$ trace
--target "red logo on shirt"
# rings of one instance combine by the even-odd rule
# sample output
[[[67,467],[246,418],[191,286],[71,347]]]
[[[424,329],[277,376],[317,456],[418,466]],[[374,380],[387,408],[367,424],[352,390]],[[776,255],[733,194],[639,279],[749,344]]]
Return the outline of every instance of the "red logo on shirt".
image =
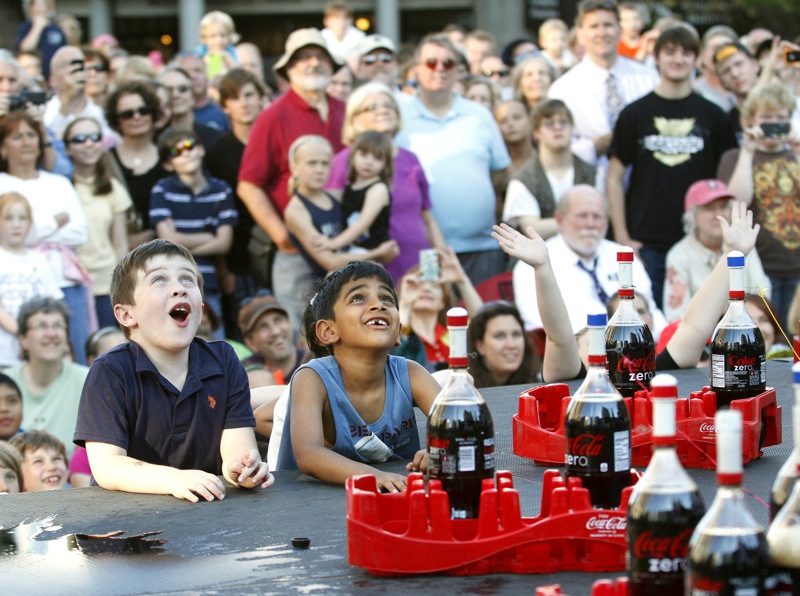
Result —
[[[208,395],[208,399],[207,397],[210,406],[212,410],[214,409],[216,405],[216,401],[214,397],[212,395]]]

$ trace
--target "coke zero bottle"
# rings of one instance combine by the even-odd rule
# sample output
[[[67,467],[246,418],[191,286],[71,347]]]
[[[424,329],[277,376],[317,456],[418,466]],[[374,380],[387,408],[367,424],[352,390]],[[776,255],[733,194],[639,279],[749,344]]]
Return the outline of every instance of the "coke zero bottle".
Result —
[[[771,524],[767,534],[770,555],[773,567],[771,574],[767,581],[770,596],[792,596],[800,593],[800,483],[794,483],[790,496]],[[800,466],[800,453],[796,447],[800,442],[800,405],[796,403],[793,407],[793,417],[795,445],[795,449],[790,460],[793,465],[796,475]]]
[[[589,365],[585,380],[570,399],[566,415],[565,426],[566,449],[565,458],[565,472],[568,477],[578,477],[589,491],[593,506],[600,508],[615,508],[619,506],[622,489],[630,485],[630,442],[631,420],[628,410],[621,396],[610,381],[606,367],[606,354],[603,333],[607,315],[588,315],[589,339]]]
[[[794,435],[795,439],[793,452],[780,469],[772,487],[771,494],[771,518],[774,519],[785,503],[788,498],[797,479],[797,466],[796,462],[800,457],[800,438],[798,435],[799,430],[795,418]],[[793,364],[793,381],[794,387],[795,405],[800,404],[800,363]]]
[[[745,259],[741,252],[731,251],[727,258],[730,277],[729,304],[728,309],[712,335],[711,348],[711,387],[715,390],[717,399],[717,408],[727,408],[732,400],[752,397],[766,391],[766,358],[765,345],[762,333],[747,312],[744,301],[743,271]]]
[[[682,596],[684,588],[685,559],[688,554],[689,540],[695,527],[705,512],[705,507],[697,485],[686,472],[680,462],[675,448],[676,438],[675,403],[678,395],[676,377],[660,373],[651,381],[653,455],[642,477],[635,486],[629,503],[627,521],[629,588],[631,596]]]
[[[435,399],[429,415],[427,429],[428,468],[429,478],[440,480],[449,497],[452,519],[478,518],[482,483],[484,478],[493,478],[495,468],[494,455],[494,431],[492,417],[487,405],[475,386],[468,372],[467,342],[466,335],[468,318],[467,311],[462,308],[453,308],[448,311],[447,316],[450,339],[450,378]]]
[[[605,340],[610,380],[624,397],[633,397],[637,390],[649,388],[651,380],[655,374],[655,342],[651,331],[638,312],[634,304],[635,296],[632,278],[633,250],[627,247],[621,247],[617,254],[619,270],[619,300],[617,310],[609,321],[605,334]]]
[[[741,487],[743,476],[742,467],[742,416],[739,410],[719,410],[715,415],[718,490],[711,506],[698,525],[691,539],[687,564],[686,593],[692,596],[734,595],[745,594],[760,595],[764,593],[765,578],[768,572],[769,558],[766,536],[763,529],[752,516],[745,503],[745,494]]]

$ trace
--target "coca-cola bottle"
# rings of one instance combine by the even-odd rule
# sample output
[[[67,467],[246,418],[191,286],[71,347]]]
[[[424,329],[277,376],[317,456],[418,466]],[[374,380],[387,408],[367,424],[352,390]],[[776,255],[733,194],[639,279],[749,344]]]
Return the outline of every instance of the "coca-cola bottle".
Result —
[[[800,437],[798,434],[800,431],[795,417],[793,430],[795,439],[793,452],[780,469],[771,489],[771,518],[774,519],[787,500],[798,478],[796,461],[800,458]],[[793,381],[794,387],[795,405],[800,404],[800,363],[793,364]]]
[[[566,449],[565,458],[565,472],[568,477],[580,477],[583,486],[589,490],[593,506],[599,508],[615,508],[619,506],[622,489],[630,484],[630,442],[631,418],[622,397],[610,381],[606,367],[606,356],[604,336],[605,314],[588,316],[589,353],[588,368],[585,380],[570,399],[566,415],[565,426]]]
[[[764,593],[764,583],[768,572],[769,556],[765,532],[748,510],[741,485],[743,477],[742,454],[742,416],[739,410],[719,410],[715,415],[718,489],[712,504],[692,535],[687,563],[686,593],[692,596],[734,595],[743,594],[760,595]]]
[[[610,378],[617,389],[624,397],[633,397],[637,390],[649,388],[651,379],[655,376],[655,342],[651,331],[638,312],[634,303],[635,297],[632,274],[633,261],[634,255],[633,250],[627,247],[621,247],[617,254],[619,274],[618,308],[609,321],[605,334],[605,340]]]
[[[427,427],[428,471],[430,479],[439,479],[449,496],[452,519],[478,518],[482,483],[484,478],[493,478],[495,469],[493,420],[488,406],[476,388],[468,372],[467,335],[468,313],[462,308],[453,308],[448,311],[447,316],[450,339],[450,355],[449,360],[451,375],[432,405]]]
[[[747,312],[744,301],[743,271],[745,259],[741,252],[731,251],[727,258],[730,277],[729,304],[727,311],[712,335],[711,348],[711,386],[716,393],[718,409],[727,408],[732,400],[752,397],[766,391],[766,356],[765,345],[762,333]]]
[[[695,527],[705,513],[705,507],[697,485],[686,472],[680,462],[676,450],[676,424],[675,403],[678,395],[676,378],[670,375],[658,374],[651,383],[653,455],[642,477],[635,486],[628,507],[627,524],[629,585],[631,596],[679,596],[683,595],[685,559],[688,554],[689,541]]]
[[[793,596],[800,593],[800,483],[794,483],[789,497],[782,509],[778,512],[767,533],[767,537],[773,568],[767,582],[770,596]],[[790,460],[794,467],[796,475],[800,466],[800,452],[796,449],[800,441],[800,404],[794,404],[793,409],[793,417],[795,445],[795,449]]]

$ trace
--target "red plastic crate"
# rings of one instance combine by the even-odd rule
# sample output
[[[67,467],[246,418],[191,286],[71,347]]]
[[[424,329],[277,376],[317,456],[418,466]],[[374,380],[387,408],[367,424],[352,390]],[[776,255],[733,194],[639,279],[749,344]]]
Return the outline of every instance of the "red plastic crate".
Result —
[[[620,577],[615,580],[610,580],[606,579],[593,582],[591,596],[629,596],[630,592],[629,581],[627,577]]]
[[[565,449],[564,422],[570,398],[569,387],[565,384],[549,384],[525,391],[520,395],[518,412],[513,418],[513,450],[516,455],[532,459],[539,465],[563,465]],[[716,393],[708,387],[692,392],[689,397],[676,400],[677,452],[682,465],[689,468],[715,469],[716,449],[716,432],[714,428],[714,416],[716,412]],[[769,387],[765,392],[751,398],[732,401],[731,408],[743,412],[743,458],[745,464],[763,455],[759,445],[762,428],[766,428],[763,447],[778,445],[782,442],[782,412],[776,401],[775,389]],[[637,391],[634,398],[624,398],[632,419],[631,448],[632,453],[631,466],[647,467],[652,451],[652,405],[647,391]]]
[[[437,480],[430,481],[427,493],[422,473],[409,475],[407,490],[401,493],[379,493],[374,475],[352,477],[346,481],[349,563],[376,575],[399,575],[433,573],[456,575],[475,575],[491,573],[551,573],[561,571],[581,571],[588,572],[621,571],[625,569],[627,505],[632,487],[623,489],[620,508],[612,510],[594,509],[590,502],[589,493],[575,477],[566,484],[557,469],[544,472],[541,511],[537,518],[521,518],[519,494],[514,488],[511,472],[497,472],[495,481],[484,479],[479,519],[451,520],[448,496]],[[639,478],[633,473],[632,484]]]

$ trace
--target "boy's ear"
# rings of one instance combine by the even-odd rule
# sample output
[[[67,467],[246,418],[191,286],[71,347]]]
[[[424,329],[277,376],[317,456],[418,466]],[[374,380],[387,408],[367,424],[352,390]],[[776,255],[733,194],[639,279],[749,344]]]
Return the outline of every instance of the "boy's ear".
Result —
[[[327,319],[318,320],[315,326],[315,330],[317,335],[317,339],[324,345],[332,345],[339,340],[339,336],[336,330],[335,321]]]
[[[130,305],[116,304],[114,307],[114,315],[119,324],[125,328],[132,329],[138,326],[134,315],[131,311]]]

